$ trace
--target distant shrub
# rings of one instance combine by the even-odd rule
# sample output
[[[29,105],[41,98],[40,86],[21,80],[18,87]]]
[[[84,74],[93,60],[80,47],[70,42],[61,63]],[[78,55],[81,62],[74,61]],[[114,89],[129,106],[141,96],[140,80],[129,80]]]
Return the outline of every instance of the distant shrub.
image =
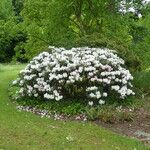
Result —
[[[130,95],[134,95],[134,93],[131,89],[132,85],[130,82],[133,78],[129,71],[123,67],[124,61],[116,55],[114,51],[108,49],[92,48],[85,47],[81,48],[74,48],[67,50],[63,48],[59,48],[51,47],[52,51],[50,52],[52,53],[44,52],[33,58],[33,60],[27,65],[25,69],[21,71],[18,79],[13,82],[13,84],[17,84],[20,88],[18,92],[21,97],[37,97],[42,99],[53,100],[59,101],[63,99],[78,99],[83,101],[87,101],[89,105],[105,104],[106,98],[113,95],[117,98],[123,99]]]
[[[148,71],[141,71],[143,72],[138,72],[134,73],[134,78],[135,76],[133,83],[134,87],[138,94],[139,97],[140,95],[140,97],[144,95],[142,94],[146,95],[150,95],[150,79],[149,81],[150,77],[150,72]]]
[[[133,120],[134,116],[134,110],[131,106],[130,108],[120,106],[108,105],[104,105],[106,106],[102,106],[87,108],[86,110],[86,114],[89,120],[97,120],[97,119],[103,122],[107,123],[111,123],[126,122],[124,121],[128,122]]]

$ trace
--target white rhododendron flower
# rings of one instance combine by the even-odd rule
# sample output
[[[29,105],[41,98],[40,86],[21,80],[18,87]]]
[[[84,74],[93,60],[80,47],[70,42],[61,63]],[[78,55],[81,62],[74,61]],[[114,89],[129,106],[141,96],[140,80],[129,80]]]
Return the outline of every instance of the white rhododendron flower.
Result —
[[[14,85],[16,85],[18,83],[17,80],[15,80],[11,83]]]
[[[94,102],[93,104],[93,101],[89,101],[88,104],[91,106],[93,106]]]
[[[81,47],[83,48],[73,48],[69,50],[62,48],[49,47],[53,50],[50,53],[44,52],[33,58],[33,60],[21,71],[18,79],[12,82],[14,85],[18,85],[20,88],[19,92],[21,97],[27,96],[59,101],[63,99],[76,99],[87,100],[87,102],[91,107],[94,103],[105,104],[107,97],[111,96],[112,91],[117,96],[122,99],[130,95],[136,94],[132,90],[132,86],[131,82],[133,78],[129,71],[123,67],[125,61],[120,58],[117,55],[114,51],[108,49]]]
[[[99,102],[100,106],[101,105],[105,104],[105,101],[100,99]]]

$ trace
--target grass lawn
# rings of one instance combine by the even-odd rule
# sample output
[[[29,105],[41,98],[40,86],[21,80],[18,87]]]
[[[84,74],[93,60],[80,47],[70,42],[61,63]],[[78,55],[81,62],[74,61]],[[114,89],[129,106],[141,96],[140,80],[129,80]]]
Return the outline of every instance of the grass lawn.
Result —
[[[10,82],[15,79],[20,69],[24,67],[23,65],[5,65],[7,66],[0,65],[0,150],[149,150],[144,145],[136,140],[125,137],[115,134],[96,125],[91,123],[83,123],[67,121],[56,121],[45,118],[41,118],[38,116],[31,113],[18,111],[13,104],[9,101],[8,94],[7,90]]]

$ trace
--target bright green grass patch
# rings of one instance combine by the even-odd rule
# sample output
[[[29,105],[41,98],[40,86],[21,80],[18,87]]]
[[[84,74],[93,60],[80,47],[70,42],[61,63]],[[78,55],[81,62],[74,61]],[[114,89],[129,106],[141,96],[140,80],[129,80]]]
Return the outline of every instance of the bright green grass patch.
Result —
[[[16,66],[12,66],[6,65],[8,66],[1,66],[3,71],[0,74],[0,149],[9,150],[68,150],[77,150],[81,149],[86,150],[135,150],[133,149],[140,150],[149,150],[144,145],[136,140],[121,136],[113,133],[95,125],[91,123],[81,123],[70,121],[56,121],[49,119],[45,118],[41,118],[31,113],[17,111],[14,105],[9,101],[8,96],[8,91],[7,91],[9,84],[12,80],[16,78],[18,71],[23,67],[22,65]]]
[[[24,67],[27,65],[25,64],[18,64],[20,65],[16,64],[11,65],[9,64],[0,64],[0,72],[5,71],[11,71],[15,70],[15,71],[19,70],[24,69]]]

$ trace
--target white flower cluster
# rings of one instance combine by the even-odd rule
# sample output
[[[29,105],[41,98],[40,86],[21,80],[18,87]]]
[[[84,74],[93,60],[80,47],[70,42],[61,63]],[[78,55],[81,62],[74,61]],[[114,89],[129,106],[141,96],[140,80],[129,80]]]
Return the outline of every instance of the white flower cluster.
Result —
[[[135,14],[138,18],[142,18],[141,10],[144,8],[148,7],[147,6],[150,2],[150,0],[145,0],[137,1],[137,2],[132,0],[130,1],[122,0],[119,5],[119,12],[123,14],[130,13]],[[140,1],[141,5],[140,7],[139,3]]]
[[[27,65],[25,69],[20,72],[20,77],[12,83],[19,85],[20,89],[19,93],[22,97],[27,96],[34,97],[38,97],[50,100],[56,99],[54,100],[58,101],[67,98],[78,98],[85,99],[89,101],[89,105],[93,105],[93,103],[97,102],[104,105],[106,97],[110,96],[111,91],[112,91],[121,98],[124,98],[129,95],[133,95],[135,93],[131,90],[132,86],[130,82],[133,78],[129,71],[122,67],[124,65],[124,61],[115,54],[115,52],[109,49],[93,48],[84,47],[80,48],[73,48],[69,50],[62,48],[58,48],[52,47],[52,53],[44,52],[33,58],[33,60]]]

